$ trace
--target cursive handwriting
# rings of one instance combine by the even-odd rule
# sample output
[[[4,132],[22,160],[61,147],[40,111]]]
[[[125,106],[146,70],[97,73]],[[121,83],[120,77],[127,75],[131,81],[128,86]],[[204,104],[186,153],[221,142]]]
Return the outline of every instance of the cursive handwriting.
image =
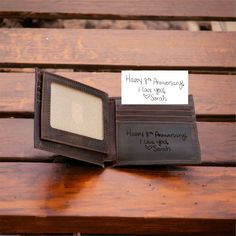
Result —
[[[160,152],[170,152],[173,150],[170,146],[170,139],[179,139],[184,142],[185,142],[188,137],[185,132],[161,132],[157,130],[136,131],[135,131],[130,128],[126,130],[126,136],[134,138],[138,138],[139,142],[139,145],[143,145],[142,146],[149,151]]]

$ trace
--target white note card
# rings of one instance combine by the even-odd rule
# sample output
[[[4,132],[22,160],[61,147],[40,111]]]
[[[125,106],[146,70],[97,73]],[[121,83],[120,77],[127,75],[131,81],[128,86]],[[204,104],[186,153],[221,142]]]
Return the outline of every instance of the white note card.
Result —
[[[121,92],[122,96],[121,100],[122,104],[160,104],[171,104],[175,105],[180,104],[188,104],[188,71],[160,70],[126,70],[121,72]]]

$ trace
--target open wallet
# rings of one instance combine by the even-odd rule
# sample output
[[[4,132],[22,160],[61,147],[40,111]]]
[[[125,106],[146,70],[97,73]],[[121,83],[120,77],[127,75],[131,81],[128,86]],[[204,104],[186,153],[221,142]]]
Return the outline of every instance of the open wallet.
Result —
[[[111,98],[104,92],[81,83],[36,68],[35,99],[35,104],[34,143],[36,148],[52,152],[57,154],[103,166],[150,165],[158,164],[163,165],[196,164],[200,163],[201,159],[193,97],[189,94],[189,103],[186,105],[121,105],[121,98]]]

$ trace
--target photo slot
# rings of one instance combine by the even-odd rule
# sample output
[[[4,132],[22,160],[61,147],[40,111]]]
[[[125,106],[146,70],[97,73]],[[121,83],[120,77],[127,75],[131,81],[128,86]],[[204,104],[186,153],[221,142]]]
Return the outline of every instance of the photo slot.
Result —
[[[102,99],[93,95],[54,82],[52,82],[51,85],[50,115],[50,126],[56,129],[92,138],[99,140],[104,140],[103,114],[103,110]]]

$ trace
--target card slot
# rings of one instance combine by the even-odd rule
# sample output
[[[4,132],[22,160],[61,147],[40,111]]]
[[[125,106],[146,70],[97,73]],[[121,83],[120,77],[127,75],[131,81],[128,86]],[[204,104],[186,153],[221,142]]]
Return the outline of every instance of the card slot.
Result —
[[[152,120],[150,119],[155,120],[160,120],[158,119],[165,120],[182,119],[182,120],[186,119],[190,119],[195,121],[196,119],[196,117],[194,116],[116,116],[116,119],[121,119],[125,120],[126,118],[130,120],[135,120],[133,121],[143,119],[143,120],[147,119]]]
[[[116,117],[133,117],[133,119],[135,119],[141,117],[153,117],[155,119],[159,118],[157,117],[163,118],[164,118],[164,117],[168,119],[168,118],[179,117],[177,118],[190,117],[195,118],[196,116],[194,114],[190,115],[183,115],[185,114],[179,115],[174,115],[176,114],[169,115],[161,114],[157,115],[145,114],[136,114],[138,115],[131,114],[133,115],[127,114],[116,114]]]
[[[134,116],[141,115],[148,116],[146,115],[157,116],[161,115],[170,116],[191,116],[195,114],[194,111],[163,111],[144,111],[140,112],[139,110],[134,110],[132,111],[116,111],[116,114],[121,116],[126,115]]]
[[[116,116],[116,121],[119,122],[127,122],[131,121],[138,122],[151,122],[149,121],[157,122],[161,121],[176,122],[196,122],[196,121],[195,117],[191,116],[192,117],[164,117],[166,116],[160,117],[155,117],[147,116],[145,117],[141,116],[137,117],[129,116]]]
[[[147,121],[141,120],[135,120],[137,121],[129,120],[118,120],[117,119],[116,124],[125,123],[133,123],[148,124],[157,124],[162,123],[160,124],[164,123],[162,124],[169,123],[174,123],[178,124],[179,123],[194,124],[195,122],[196,121],[177,120],[173,120],[175,121],[171,120],[167,121],[168,120],[160,120],[156,121],[152,120],[145,120]]]
[[[176,114],[168,115],[163,115],[165,114],[161,115],[163,114],[158,115],[142,114],[133,115],[132,113],[132,115],[128,114],[124,114],[120,115],[121,114],[116,114],[116,117],[129,117],[135,119],[141,117],[150,117],[154,118],[154,119],[159,117],[162,118],[168,118],[166,119],[175,117],[180,118],[191,117],[195,119],[196,118],[195,114],[189,115],[174,115]]]
[[[131,111],[135,110],[144,111],[178,111],[193,111],[194,109],[194,107],[192,106],[177,106],[159,105],[117,105],[116,108],[117,111]]]
[[[194,112],[194,108],[188,109],[178,109],[180,108],[172,109],[167,109],[169,108],[162,109],[158,109],[158,107],[156,106],[154,107],[147,108],[143,109],[140,109],[139,107],[128,109],[130,108],[116,108],[116,111],[119,112],[133,112],[137,111],[142,112]]]

